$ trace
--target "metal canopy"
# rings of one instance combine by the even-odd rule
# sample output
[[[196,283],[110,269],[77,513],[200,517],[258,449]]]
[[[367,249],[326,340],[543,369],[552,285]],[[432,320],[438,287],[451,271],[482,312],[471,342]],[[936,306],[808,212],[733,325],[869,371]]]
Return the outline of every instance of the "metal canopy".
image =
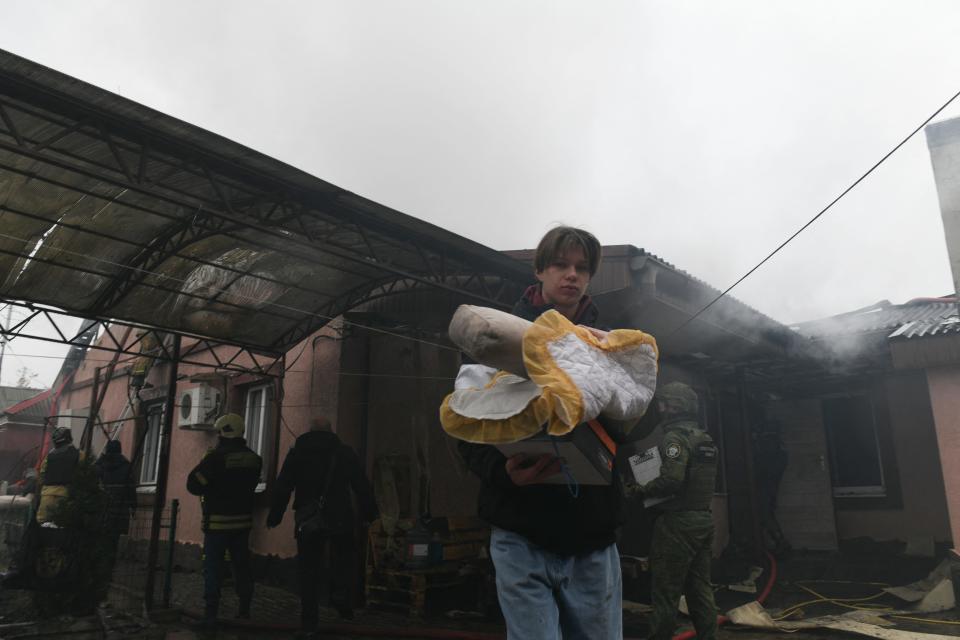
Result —
[[[122,320],[133,324],[207,338],[272,354],[282,353],[339,314],[367,300],[425,286],[446,290],[479,304],[507,308],[530,278],[529,267],[486,247],[346,191],[226,139],[60,73],[0,50],[0,298],[56,307],[73,315],[100,320]]]

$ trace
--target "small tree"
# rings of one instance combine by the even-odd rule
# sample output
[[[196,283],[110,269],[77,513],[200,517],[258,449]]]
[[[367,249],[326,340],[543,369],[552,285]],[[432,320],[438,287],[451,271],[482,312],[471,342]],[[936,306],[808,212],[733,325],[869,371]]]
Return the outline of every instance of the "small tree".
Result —
[[[18,369],[18,377],[15,386],[19,388],[32,388],[38,378],[38,374],[32,371],[25,366],[23,366]]]

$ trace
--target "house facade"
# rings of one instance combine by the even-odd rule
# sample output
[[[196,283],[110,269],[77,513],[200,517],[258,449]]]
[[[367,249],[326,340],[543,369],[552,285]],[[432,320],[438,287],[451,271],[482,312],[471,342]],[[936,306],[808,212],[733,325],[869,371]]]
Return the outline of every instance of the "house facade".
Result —
[[[460,300],[446,291],[418,288],[369,301],[340,316],[289,350],[282,370],[266,376],[217,370],[213,353],[208,354],[210,366],[178,365],[166,498],[181,503],[177,540],[199,558],[201,512],[199,500],[185,491],[186,475],[217,440],[211,426],[217,415],[231,410],[246,418],[248,444],[265,459],[251,542],[252,550],[261,557],[291,558],[295,553],[291,513],[279,528],[266,530],[265,521],[272,484],[286,453],[314,415],[330,417],[341,439],[358,452],[373,483],[382,513],[397,517],[435,516],[474,517],[479,483],[461,464],[454,441],[439,427],[438,406],[451,389],[460,363],[460,353],[446,337],[446,326]],[[613,327],[636,327],[661,337],[661,381],[682,380],[697,388],[703,400],[702,419],[721,446],[724,458],[715,499],[718,553],[731,542],[748,549],[756,545],[756,481],[751,475],[751,434],[763,411],[749,385],[773,376],[776,363],[817,367],[804,337],[735,300],[724,299],[709,312],[690,320],[718,291],[655,256],[633,246],[606,246],[604,263],[591,286],[605,322]],[[62,397],[60,413],[73,425],[87,423],[95,379],[104,398],[96,420],[90,451],[96,456],[108,437],[120,440],[125,454],[135,460],[139,501],[145,506],[153,503],[158,481],[164,405],[169,387],[171,364],[158,360],[146,374],[142,384],[134,380],[135,356],[119,356],[113,364],[110,382],[105,379],[110,357],[91,348]],[[649,516],[634,504],[620,544],[629,555],[645,555],[649,544]],[[509,253],[529,265],[530,251]]]
[[[958,391],[956,369],[960,362],[953,338],[957,315],[956,298],[920,298],[900,305],[884,302],[833,317],[798,325],[794,328],[829,355],[823,376],[796,378],[767,389],[777,396],[768,409],[781,423],[790,461],[779,499],[779,519],[794,546],[818,549],[835,549],[840,543],[869,540],[884,543],[899,543],[916,552],[933,553],[935,545],[950,546],[958,539],[958,478],[955,461],[959,455],[956,412],[951,413]]]
[[[0,482],[13,483],[20,479],[25,469],[36,466],[42,443],[44,422],[50,411],[50,390],[10,387],[0,387],[0,432]]]

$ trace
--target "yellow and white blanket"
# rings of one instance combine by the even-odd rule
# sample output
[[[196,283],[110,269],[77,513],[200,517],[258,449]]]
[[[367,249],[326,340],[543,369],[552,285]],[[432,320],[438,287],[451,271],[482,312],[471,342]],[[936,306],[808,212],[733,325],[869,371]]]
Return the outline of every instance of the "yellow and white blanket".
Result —
[[[613,330],[602,340],[585,327],[574,325],[557,311],[548,311],[532,323],[495,310],[465,306],[460,307],[451,322],[450,336],[459,347],[483,364],[462,366],[453,393],[447,396],[440,408],[441,424],[450,435],[471,442],[497,444],[520,441],[537,433],[545,426],[550,435],[564,435],[581,423],[601,415],[615,420],[628,421],[639,419],[647,409],[656,388],[658,349],[653,337],[639,330]],[[511,352],[511,343],[514,350],[522,353],[522,372],[518,359],[509,363],[503,354]]]

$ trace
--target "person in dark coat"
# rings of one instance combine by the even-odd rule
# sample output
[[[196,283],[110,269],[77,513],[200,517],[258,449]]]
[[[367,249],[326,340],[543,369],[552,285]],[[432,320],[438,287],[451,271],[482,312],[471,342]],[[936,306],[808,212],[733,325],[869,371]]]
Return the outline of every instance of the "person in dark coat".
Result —
[[[267,522],[268,529],[281,524],[292,492],[296,529],[298,575],[301,600],[301,625],[304,633],[313,633],[319,621],[318,588],[322,576],[325,551],[329,550],[332,567],[326,578],[330,587],[330,601],[343,619],[353,618],[353,595],[357,570],[357,541],[355,516],[350,491],[355,495],[364,521],[369,522],[379,517],[371,488],[359,459],[351,448],[343,444],[333,431],[329,420],[319,417],[311,420],[310,431],[298,437],[287,455],[277,478]],[[321,502],[326,520],[333,525],[334,531],[306,533],[308,517],[316,512]]]
[[[543,481],[562,472],[559,459],[546,454],[533,461],[521,454],[506,458],[495,446],[460,441],[457,448],[469,469],[480,478],[479,516],[492,526],[490,553],[496,572],[498,597],[506,622],[509,639],[560,637],[577,639],[618,640],[622,637],[621,576],[619,556],[615,542],[617,529],[623,522],[623,500],[618,477],[608,486],[580,486],[576,496],[562,484],[547,484]],[[574,323],[598,329],[599,311],[587,294],[587,288],[601,261],[601,246],[595,237],[584,230],[563,226],[551,230],[540,240],[534,260],[535,275],[539,283],[529,287],[512,311],[514,315],[533,321],[552,308]],[[464,364],[457,378],[471,376],[471,369],[485,365]],[[622,441],[621,434],[610,433],[611,437]]]
[[[108,501],[105,525],[108,531],[115,536],[129,533],[129,521],[136,508],[136,490],[131,475],[131,464],[122,453],[121,444],[118,440],[111,440],[106,443],[104,451],[98,459],[95,464],[100,482],[106,493]]]
[[[790,551],[791,547],[784,534],[776,516],[778,497],[782,479],[788,464],[788,455],[782,440],[780,423],[775,420],[768,420],[760,425],[759,431],[754,434],[754,465],[758,495],[758,503],[762,528],[767,548],[779,557]]]
[[[262,458],[247,446],[243,437],[245,428],[243,417],[236,414],[227,414],[217,419],[215,426],[219,433],[218,445],[209,451],[187,477],[187,488],[190,493],[201,496],[202,506],[202,529],[204,533],[203,560],[205,612],[203,627],[209,630],[216,629],[225,556],[229,552],[234,572],[235,586],[239,600],[238,618],[249,618],[253,592],[253,584],[250,566],[249,536],[252,525],[252,515],[256,488],[259,483],[262,466]]]

